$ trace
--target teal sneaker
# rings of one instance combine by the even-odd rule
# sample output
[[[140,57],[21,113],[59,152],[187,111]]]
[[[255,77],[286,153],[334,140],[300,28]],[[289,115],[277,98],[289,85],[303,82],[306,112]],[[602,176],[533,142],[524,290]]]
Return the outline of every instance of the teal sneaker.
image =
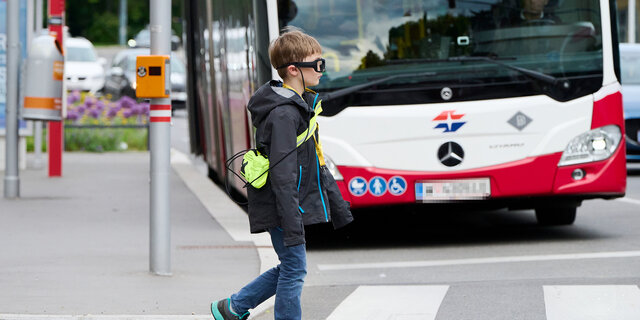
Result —
[[[215,320],[241,320],[248,319],[250,313],[248,311],[241,316],[237,314],[231,310],[230,302],[230,298],[226,299],[212,302],[211,305],[211,311],[212,315]]]

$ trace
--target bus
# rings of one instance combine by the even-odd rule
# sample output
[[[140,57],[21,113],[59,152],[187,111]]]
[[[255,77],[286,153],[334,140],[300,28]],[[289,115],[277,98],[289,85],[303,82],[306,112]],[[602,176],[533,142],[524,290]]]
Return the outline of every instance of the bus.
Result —
[[[574,223],[577,210],[583,200],[623,197],[626,189],[626,163],[615,0],[241,0],[229,1],[185,0],[189,102],[188,109],[192,152],[203,155],[209,167],[209,177],[220,182],[228,180],[236,191],[244,193],[243,184],[225,169],[225,160],[240,151],[254,146],[251,121],[246,106],[252,93],[265,82],[279,77],[269,63],[268,45],[285,26],[296,26],[319,40],[328,67],[315,91],[319,92],[324,110],[318,121],[327,164],[351,208],[403,205],[421,206],[466,204],[534,210],[538,223],[545,225],[566,225]]]

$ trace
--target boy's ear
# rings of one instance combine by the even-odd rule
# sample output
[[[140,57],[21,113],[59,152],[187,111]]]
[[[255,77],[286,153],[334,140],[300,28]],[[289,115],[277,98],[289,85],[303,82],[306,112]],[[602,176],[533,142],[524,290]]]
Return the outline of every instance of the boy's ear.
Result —
[[[297,67],[292,65],[288,65],[290,66],[287,66],[287,74],[290,76],[295,77],[297,76],[299,71]]]

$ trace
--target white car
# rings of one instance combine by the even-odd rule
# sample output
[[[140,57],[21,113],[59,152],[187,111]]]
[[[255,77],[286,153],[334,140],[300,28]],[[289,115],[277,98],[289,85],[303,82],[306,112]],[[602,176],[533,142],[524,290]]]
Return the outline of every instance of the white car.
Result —
[[[84,38],[70,38],[65,40],[65,75],[67,90],[72,90],[89,91],[94,93],[103,89],[105,82],[105,72],[106,58],[98,57],[94,47],[91,42]]]

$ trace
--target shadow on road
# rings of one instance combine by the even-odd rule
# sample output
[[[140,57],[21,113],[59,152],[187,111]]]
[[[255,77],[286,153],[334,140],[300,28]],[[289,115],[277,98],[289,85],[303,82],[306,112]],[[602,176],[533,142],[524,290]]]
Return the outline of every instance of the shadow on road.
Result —
[[[332,250],[360,248],[419,247],[430,246],[475,246],[481,244],[541,242],[562,240],[573,241],[607,237],[592,230],[577,226],[544,227],[537,224],[533,210],[515,211],[500,210],[492,211],[472,211],[450,210],[431,211],[425,207],[417,208],[389,208],[354,211],[355,222],[343,229],[334,232],[330,224],[306,226],[308,250]]]

